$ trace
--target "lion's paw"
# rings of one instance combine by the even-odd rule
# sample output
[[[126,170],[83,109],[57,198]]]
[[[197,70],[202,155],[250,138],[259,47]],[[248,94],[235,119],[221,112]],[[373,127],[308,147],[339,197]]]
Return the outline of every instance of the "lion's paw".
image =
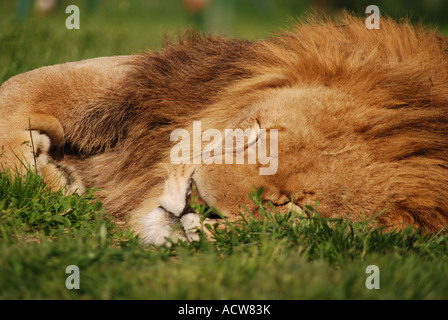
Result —
[[[141,234],[140,234],[142,242],[145,244],[161,245],[170,243],[168,239],[174,242],[176,242],[180,240],[188,242],[197,241],[199,240],[198,230],[201,226],[200,219],[197,214],[189,213],[184,215],[180,218],[172,214],[160,206],[149,213],[145,215],[142,222],[143,226]]]
[[[52,188],[56,190],[63,188],[68,195],[76,192],[81,193],[86,191],[80,178],[77,174],[74,168],[66,165],[55,163],[50,155],[51,142],[50,138],[46,134],[36,130],[31,130],[24,133],[21,141],[19,152],[13,156],[20,161],[21,171],[28,168],[36,172],[42,176],[45,183]]]
[[[202,227],[199,215],[195,213],[187,213],[182,216],[180,220],[181,222],[182,227],[185,233],[185,236],[189,242],[195,241],[199,241],[199,237],[198,230]]]
[[[22,164],[26,167],[33,169],[37,169],[38,172],[42,170],[49,161],[49,152],[51,144],[50,138],[46,135],[42,134],[38,131],[33,130],[24,132],[22,141],[20,145],[21,146],[19,154],[15,154],[16,158],[21,159]],[[18,151],[14,147],[13,151]]]

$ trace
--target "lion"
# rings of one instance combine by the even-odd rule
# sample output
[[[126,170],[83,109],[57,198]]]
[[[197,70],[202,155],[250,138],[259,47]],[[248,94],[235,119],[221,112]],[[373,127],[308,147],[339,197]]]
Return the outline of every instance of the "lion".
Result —
[[[171,240],[196,241],[199,227],[208,222],[189,208],[192,197],[196,196],[208,207],[218,209],[223,217],[231,222],[239,220],[242,205],[259,218],[257,207],[247,196],[252,190],[263,188],[262,200],[271,203],[280,214],[319,203],[318,210],[323,217],[367,221],[391,230],[412,226],[426,232],[438,232],[448,225],[448,41],[433,30],[383,17],[380,30],[367,30],[363,19],[346,14],[339,23],[314,17],[295,23],[291,29],[264,40],[253,41],[205,35],[188,30],[175,41],[166,41],[161,50],[126,56],[104,57],[44,67],[15,76],[0,86],[0,159],[3,171],[16,170],[22,174],[29,168],[37,171],[51,188],[81,193],[87,188],[95,187],[110,215],[126,221],[143,243],[159,245]],[[194,136],[194,123],[200,121],[202,131],[221,132],[224,140],[226,129],[254,130],[256,134],[248,137],[239,151],[233,150],[230,155],[236,158],[238,152],[247,156],[251,146],[262,137],[257,133],[266,130],[265,144],[275,143],[278,148],[267,157],[277,163],[274,174],[259,174],[266,163],[207,163],[195,161],[194,153],[184,161],[172,161],[173,147],[178,144],[188,150],[194,149],[190,142],[171,139],[173,132],[180,129]],[[200,142],[200,151],[207,147]]]

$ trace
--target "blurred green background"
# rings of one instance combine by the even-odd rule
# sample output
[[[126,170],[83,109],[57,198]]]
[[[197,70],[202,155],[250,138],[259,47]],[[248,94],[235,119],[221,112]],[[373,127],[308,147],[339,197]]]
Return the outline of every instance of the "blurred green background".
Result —
[[[441,33],[448,34],[448,0],[424,0],[418,1],[396,0],[372,1],[334,0],[162,0],[0,0],[0,83],[18,73],[45,65],[100,56],[138,53],[145,50],[159,48],[164,34],[176,35],[180,31],[191,25],[208,32],[218,33],[228,36],[255,39],[262,38],[288,27],[293,19],[313,10],[320,11],[328,15],[338,15],[344,8],[364,16],[367,5],[376,4],[381,10],[381,14],[387,14],[397,18],[407,16],[414,20],[422,19],[425,24],[438,27]],[[76,4],[80,9],[80,30],[68,30],[64,25],[69,14],[65,13],[66,6]]]

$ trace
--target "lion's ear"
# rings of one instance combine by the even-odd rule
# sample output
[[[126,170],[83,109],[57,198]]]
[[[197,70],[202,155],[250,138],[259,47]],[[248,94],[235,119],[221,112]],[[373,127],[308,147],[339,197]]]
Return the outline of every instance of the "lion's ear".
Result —
[[[50,138],[52,144],[59,146],[64,143],[64,131],[62,125],[53,115],[35,113],[31,113],[28,117],[28,122],[26,125],[25,130],[37,130],[48,135]]]

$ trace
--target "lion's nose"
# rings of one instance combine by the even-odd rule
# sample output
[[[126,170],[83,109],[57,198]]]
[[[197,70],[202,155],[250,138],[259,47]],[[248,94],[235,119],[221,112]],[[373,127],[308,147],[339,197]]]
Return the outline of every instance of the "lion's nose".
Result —
[[[282,206],[285,205],[291,201],[291,198],[287,196],[284,194],[282,194],[277,200],[274,204],[278,206]]]
[[[284,194],[281,194],[276,200],[272,202],[275,208],[281,213],[283,213],[288,212],[292,210],[299,213],[303,211],[302,207],[297,203],[293,202],[293,198]]]

